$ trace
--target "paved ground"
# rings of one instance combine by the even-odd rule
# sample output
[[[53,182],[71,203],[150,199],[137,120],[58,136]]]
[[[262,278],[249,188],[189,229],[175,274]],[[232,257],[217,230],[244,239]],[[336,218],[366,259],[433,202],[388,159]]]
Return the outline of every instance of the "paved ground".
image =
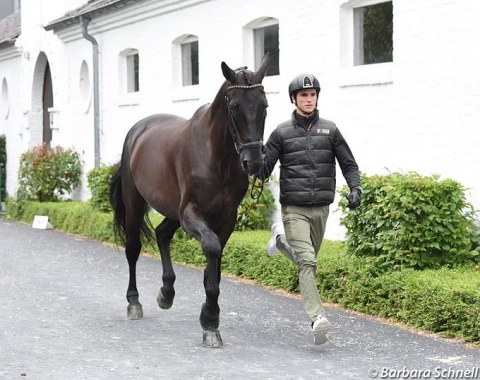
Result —
[[[160,285],[161,261],[148,257],[141,257],[138,266],[138,282],[145,315],[144,320],[130,321],[126,318],[127,263],[122,252],[102,244],[53,231],[33,230],[28,226],[0,219],[0,285],[2,296],[0,307],[0,379],[152,379],[296,379],[329,379],[413,378],[480,378],[480,350],[470,349],[463,345],[421,335],[332,307],[328,308],[328,315],[334,327],[330,334],[331,342],[321,346],[312,345],[308,325],[299,300],[259,287],[224,278],[221,285],[221,331],[225,346],[221,349],[206,349],[201,346],[202,332],[197,318],[204,298],[202,271],[177,265],[176,298],[172,310],[159,310],[155,299]]]

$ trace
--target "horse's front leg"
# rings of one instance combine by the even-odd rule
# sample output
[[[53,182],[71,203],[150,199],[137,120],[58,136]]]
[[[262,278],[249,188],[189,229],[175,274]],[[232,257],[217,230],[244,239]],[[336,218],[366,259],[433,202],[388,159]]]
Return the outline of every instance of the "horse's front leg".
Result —
[[[222,250],[222,246],[219,238],[206,223],[205,218],[201,215],[192,203],[184,209],[182,221],[182,226],[188,234],[199,240],[207,263],[204,272],[204,286],[206,295],[206,299],[202,306],[199,319],[203,330],[203,345],[207,347],[223,347],[223,343],[218,329],[220,308],[218,304],[218,300],[220,291],[219,285],[220,279],[220,267]]]

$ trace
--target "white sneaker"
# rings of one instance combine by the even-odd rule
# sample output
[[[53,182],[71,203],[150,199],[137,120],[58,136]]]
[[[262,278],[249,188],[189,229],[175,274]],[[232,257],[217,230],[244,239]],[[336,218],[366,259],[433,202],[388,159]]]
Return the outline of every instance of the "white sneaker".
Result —
[[[318,345],[326,343],[328,340],[327,335],[326,335],[331,325],[327,318],[320,316],[318,316],[314,322],[312,324],[312,330],[314,338],[314,344]]]
[[[272,224],[271,229],[272,237],[269,241],[267,245],[267,252],[269,256],[275,256],[279,251],[276,245],[277,239],[278,236],[284,234],[284,230],[283,223],[281,222],[277,222]]]

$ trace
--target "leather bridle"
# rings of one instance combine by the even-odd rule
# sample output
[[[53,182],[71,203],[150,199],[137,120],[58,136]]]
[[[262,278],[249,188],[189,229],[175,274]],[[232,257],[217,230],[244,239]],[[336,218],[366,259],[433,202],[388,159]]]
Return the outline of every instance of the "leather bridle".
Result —
[[[237,153],[240,154],[242,150],[249,149],[256,149],[261,148],[263,153],[264,151],[263,140],[255,141],[244,144],[240,142],[239,137],[238,129],[231,110],[229,106],[230,98],[225,94],[225,103],[227,108],[228,118],[228,127],[232,136],[233,142]],[[235,85],[229,86],[226,90],[228,95],[228,91],[234,89],[243,89],[247,90],[257,88],[263,88],[263,84],[255,84],[251,85]]]

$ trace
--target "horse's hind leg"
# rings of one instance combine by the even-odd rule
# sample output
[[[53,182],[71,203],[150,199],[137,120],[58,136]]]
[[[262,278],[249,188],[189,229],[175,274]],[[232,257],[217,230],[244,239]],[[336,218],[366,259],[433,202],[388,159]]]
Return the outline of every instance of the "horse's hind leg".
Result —
[[[141,227],[143,223],[143,212],[137,210],[143,210],[144,202],[141,202],[138,208],[136,208],[126,213],[126,241],[125,252],[129,267],[129,281],[126,298],[127,296],[128,306],[127,311],[128,319],[135,320],[143,318],[143,311],[141,303],[139,301],[139,294],[137,289],[136,276],[136,266],[141,250],[142,246],[140,237]]]
[[[168,309],[172,306],[174,297],[175,296],[174,283],[176,278],[172,264],[170,253],[170,244],[175,232],[180,226],[179,221],[165,218],[159,226],[155,230],[156,237],[161,256],[163,271],[162,279],[164,284],[161,288],[157,297],[157,301],[160,308],[164,309]]]

